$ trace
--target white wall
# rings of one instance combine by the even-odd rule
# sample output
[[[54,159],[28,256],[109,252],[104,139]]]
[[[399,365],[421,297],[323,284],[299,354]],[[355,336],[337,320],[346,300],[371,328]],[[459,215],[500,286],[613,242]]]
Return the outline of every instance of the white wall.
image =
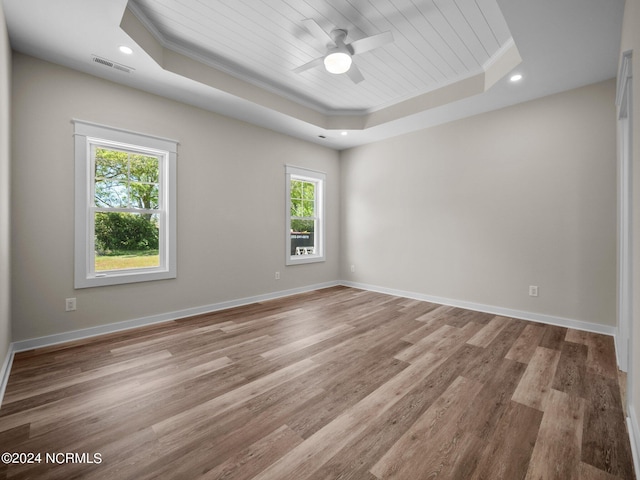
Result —
[[[631,435],[634,440],[636,468],[640,467],[640,427],[638,415],[640,415],[640,291],[638,287],[640,283],[640,208],[635,207],[640,204],[640,58],[640,12],[640,0],[626,0],[621,47],[621,53],[633,49],[633,87],[633,119],[634,123],[632,145],[632,193],[633,197],[632,206],[632,249],[631,256],[633,261],[632,270],[633,295],[632,304],[632,353],[629,377],[629,412],[631,419]],[[636,471],[637,476],[640,472]]]
[[[13,341],[17,341],[116,322],[135,319],[336,280],[339,276],[338,257],[339,243],[339,154],[335,151],[150,94],[116,84],[16,53],[13,58],[12,262],[16,267],[13,273]],[[178,278],[174,280],[73,290],[73,133],[72,117],[179,140],[178,161]],[[327,172],[327,259],[326,263],[285,267],[285,169],[286,163]],[[67,314],[64,310],[65,297],[77,297],[78,310]],[[274,281],[275,271],[281,271],[281,280]]]
[[[384,288],[610,326],[616,325],[616,181],[615,84],[612,80],[346,151],[341,155],[342,247],[341,273],[343,279]],[[528,285],[539,285],[539,298],[528,296]]]
[[[4,16],[2,3],[0,1],[0,368],[1,368],[8,352],[11,339],[10,281],[11,281],[10,268],[9,232],[10,206],[10,100],[11,54]],[[0,369],[0,383],[2,380],[1,376],[2,372]]]

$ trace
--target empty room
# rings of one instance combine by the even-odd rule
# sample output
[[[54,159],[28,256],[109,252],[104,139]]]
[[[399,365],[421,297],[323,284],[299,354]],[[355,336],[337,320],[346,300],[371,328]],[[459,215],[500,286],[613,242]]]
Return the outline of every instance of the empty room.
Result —
[[[304,480],[538,479],[633,480],[640,467],[640,96],[640,0],[232,0],[0,0],[0,479],[155,479]]]

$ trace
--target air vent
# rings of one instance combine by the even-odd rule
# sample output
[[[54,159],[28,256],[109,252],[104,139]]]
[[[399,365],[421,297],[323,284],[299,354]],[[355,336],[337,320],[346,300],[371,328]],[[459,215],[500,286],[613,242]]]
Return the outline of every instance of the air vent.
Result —
[[[122,71],[126,73],[130,73],[131,69],[127,67],[117,64],[113,64],[113,67],[114,69]]]
[[[113,62],[108,61],[104,59],[98,57],[94,57],[93,60],[94,62],[99,63],[108,67],[113,67]]]
[[[94,62],[109,68],[112,68],[126,73],[130,73],[134,69],[118,63],[103,58],[95,55],[93,55],[92,60]]]

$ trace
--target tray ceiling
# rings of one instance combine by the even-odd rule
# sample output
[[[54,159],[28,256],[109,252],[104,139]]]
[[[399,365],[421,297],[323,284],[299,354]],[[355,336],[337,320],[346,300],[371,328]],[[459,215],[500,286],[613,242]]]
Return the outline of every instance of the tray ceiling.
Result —
[[[344,149],[616,77],[624,0],[323,0],[41,0],[2,0],[12,49],[80,71],[336,149]],[[348,31],[347,43],[390,30],[394,42],[353,57],[366,80],[355,85],[346,75],[331,75],[320,66],[297,75],[293,69],[324,54],[326,45],[307,31],[302,20],[310,18],[327,31],[338,27]],[[509,73],[523,73],[524,79],[516,85],[508,81]],[[133,49],[129,56],[118,50],[123,44]]]
[[[235,76],[326,112],[368,113],[481,73],[513,43],[509,29],[495,0],[393,0],[381,1],[335,0],[322,2],[293,0],[252,1],[226,0],[209,1],[189,0],[132,0],[129,5],[135,15],[154,35],[159,42],[168,48],[204,61]],[[348,31],[347,42],[391,30],[394,37],[393,43],[357,56],[353,59],[365,77],[365,82],[355,84],[345,75],[330,74],[322,66],[297,74],[293,69],[323,54],[326,48],[325,44],[306,30],[301,21],[306,18],[314,19],[327,33],[336,28]]]

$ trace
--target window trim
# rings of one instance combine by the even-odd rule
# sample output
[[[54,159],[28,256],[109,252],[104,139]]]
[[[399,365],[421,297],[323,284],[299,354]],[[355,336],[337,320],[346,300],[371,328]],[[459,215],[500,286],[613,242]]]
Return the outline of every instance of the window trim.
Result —
[[[75,173],[75,223],[74,246],[75,255],[74,270],[74,289],[84,288],[177,278],[176,254],[177,250],[176,213],[176,179],[177,141],[80,120],[74,119]],[[162,203],[162,214],[165,224],[160,249],[160,266],[128,270],[104,272],[95,272],[91,254],[94,243],[93,220],[89,217],[94,213],[92,193],[91,144],[107,146],[149,153],[163,157],[160,175]]]
[[[326,260],[325,251],[325,207],[326,173],[290,165],[285,165],[286,193],[286,213],[285,236],[286,240],[285,245],[285,265],[296,265],[323,262]],[[316,188],[316,217],[318,218],[314,237],[317,253],[297,256],[291,254],[291,182],[292,178],[315,183],[320,188]]]

